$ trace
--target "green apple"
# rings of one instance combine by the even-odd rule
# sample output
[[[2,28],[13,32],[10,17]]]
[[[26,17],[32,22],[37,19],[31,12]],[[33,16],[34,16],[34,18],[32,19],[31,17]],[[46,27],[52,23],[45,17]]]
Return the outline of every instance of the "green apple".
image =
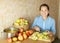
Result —
[[[20,25],[24,25],[24,23],[22,22],[20,23],[18,24]]]
[[[37,37],[39,37],[43,35],[40,33],[41,34],[37,34]]]
[[[23,23],[26,25],[28,25],[28,23]]]
[[[43,32],[43,35],[47,35],[48,33],[47,32]]]
[[[39,37],[39,39],[43,39],[43,37]]]
[[[35,40],[39,39],[38,38],[37,36],[31,36],[30,39]]]
[[[26,20],[23,22],[28,23],[28,21]]]

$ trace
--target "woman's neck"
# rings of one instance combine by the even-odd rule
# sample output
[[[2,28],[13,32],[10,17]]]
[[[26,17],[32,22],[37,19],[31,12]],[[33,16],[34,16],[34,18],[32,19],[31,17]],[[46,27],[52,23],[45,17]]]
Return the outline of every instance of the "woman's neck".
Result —
[[[47,18],[47,16],[44,16],[43,19],[46,20]]]

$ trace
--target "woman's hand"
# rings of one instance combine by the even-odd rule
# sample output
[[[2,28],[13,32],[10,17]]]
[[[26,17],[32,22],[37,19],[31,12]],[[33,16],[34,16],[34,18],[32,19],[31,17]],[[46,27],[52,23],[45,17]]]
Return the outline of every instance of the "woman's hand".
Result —
[[[45,31],[49,34],[48,35],[52,37],[53,36],[53,32],[47,30]]]
[[[40,28],[38,26],[34,26],[33,29],[39,32],[40,32]]]

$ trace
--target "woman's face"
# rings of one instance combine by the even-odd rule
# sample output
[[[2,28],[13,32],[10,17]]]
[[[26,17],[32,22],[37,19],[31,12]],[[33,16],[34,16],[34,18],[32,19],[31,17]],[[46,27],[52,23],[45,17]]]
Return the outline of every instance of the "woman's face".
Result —
[[[46,6],[42,6],[40,12],[40,13],[43,17],[47,17],[47,16],[49,12]]]

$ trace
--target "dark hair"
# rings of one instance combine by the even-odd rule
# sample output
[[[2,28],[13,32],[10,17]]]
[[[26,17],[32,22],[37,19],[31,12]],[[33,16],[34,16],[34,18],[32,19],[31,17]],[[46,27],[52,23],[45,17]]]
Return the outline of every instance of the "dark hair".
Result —
[[[49,11],[49,6],[47,4],[43,4],[39,6],[41,7],[39,9],[40,11],[42,6],[46,6]],[[49,12],[48,15],[49,17]]]
[[[46,6],[49,11],[49,6],[46,4],[42,4],[39,9],[40,11],[42,6]]]

